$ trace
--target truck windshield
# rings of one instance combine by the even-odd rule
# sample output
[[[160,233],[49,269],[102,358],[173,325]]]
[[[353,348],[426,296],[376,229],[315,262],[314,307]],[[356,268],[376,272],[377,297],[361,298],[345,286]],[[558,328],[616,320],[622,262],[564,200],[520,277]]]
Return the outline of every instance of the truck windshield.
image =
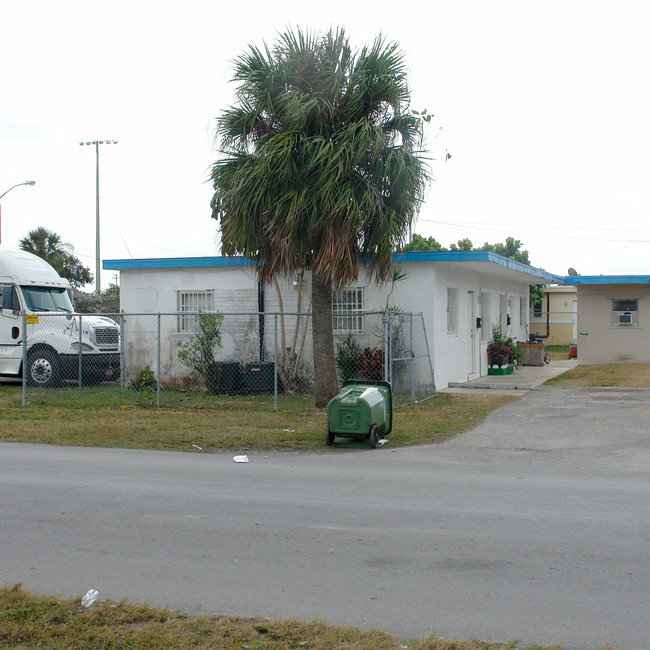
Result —
[[[45,287],[41,287],[21,286],[27,309],[34,312],[41,311],[61,311],[65,312],[74,311],[68,294],[65,289],[61,289]]]

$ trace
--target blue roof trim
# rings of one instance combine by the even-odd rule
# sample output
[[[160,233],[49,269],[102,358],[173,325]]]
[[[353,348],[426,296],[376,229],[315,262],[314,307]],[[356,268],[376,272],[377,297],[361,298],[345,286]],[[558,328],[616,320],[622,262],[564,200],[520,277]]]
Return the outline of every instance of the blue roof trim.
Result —
[[[251,261],[242,256],[229,257],[221,256],[213,256],[209,257],[154,258],[104,260],[101,267],[105,270],[132,270],[153,269],[176,268],[224,267],[254,266],[254,262]]]
[[[619,284],[650,284],[650,275],[602,275],[600,276],[568,276],[564,278],[564,284],[581,285]]]
[[[508,268],[539,278],[540,283],[553,283],[564,284],[564,278],[529,265],[505,257],[491,251],[481,250],[477,251],[436,251],[395,253],[394,258],[395,263],[406,262],[487,262],[494,263],[503,267]]]
[[[523,273],[538,279],[540,284],[547,283],[553,283],[562,284],[566,283],[564,278],[502,256],[490,251],[428,251],[424,252],[402,252],[393,254],[395,263],[418,262],[488,262]],[[254,266],[254,262],[242,256],[227,257],[223,256],[200,257],[154,258],[104,260],[101,267],[105,270],[131,270],[185,268],[226,267],[239,267]]]

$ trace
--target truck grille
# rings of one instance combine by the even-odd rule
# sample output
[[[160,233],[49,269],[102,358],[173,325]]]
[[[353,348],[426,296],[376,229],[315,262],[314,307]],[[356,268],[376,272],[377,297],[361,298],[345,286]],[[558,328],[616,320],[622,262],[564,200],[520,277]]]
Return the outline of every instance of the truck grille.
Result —
[[[117,328],[111,327],[97,327],[95,330],[95,337],[98,347],[103,348],[117,348],[119,344],[119,336]]]

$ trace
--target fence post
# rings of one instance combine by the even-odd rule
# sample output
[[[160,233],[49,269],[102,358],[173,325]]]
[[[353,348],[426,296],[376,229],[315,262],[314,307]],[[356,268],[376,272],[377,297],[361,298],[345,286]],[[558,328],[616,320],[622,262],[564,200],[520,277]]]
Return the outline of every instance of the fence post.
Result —
[[[26,406],[27,396],[27,377],[29,370],[27,363],[27,331],[26,312],[27,311],[23,310],[23,330],[23,348],[22,352],[23,360],[23,371],[22,400],[22,406]]]
[[[423,331],[425,347],[429,364],[433,389],[434,397],[437,395],[437,391],[435,382],[435,378],[428,340],[425,322],[422,311],[419,314],[421,319]]]
[[[413,404],[415,404],[416,400],[414,382],[414,363],[415,359],[414,348],[413,316],[413,312],[410,312],[410,341],[409,348],[410,352],[409,367],[410,382],[411,392],[411,396]]]
[[[79,333],[78,344],[79,348],[78,355],[78,378],[79,396],[81,399],[82,393],[82,326],[82,316],[83,315],[79,314]]]
[[[390,369],[390,359],[391,355],[390,346],[390,335],[389,337],[390,327],[391,313],[390,309],[382,313],[382,319],[384,327],[383,330],[384,339],[383,344],[383,350],[384,350],[382,366],[382,379],[385,381],[389,381],[391,376]]]
[[[125,339],[124,335],[125,325],[125,318],[123,312],[119,317],[120,329],[120,382],[121,390],[124,391],[125,389],[125,362],[124,345]]]
[[[161,315],[158,311],[157,318],[157,379],[158,377],[157,386],[157,407],[160,408],[161,374],[160,375],[161,369]]]
[[[274,410],[278,410],[278,370],[277,366],[278,358],[278,314],[279,313],[275,312],[274,317]]]

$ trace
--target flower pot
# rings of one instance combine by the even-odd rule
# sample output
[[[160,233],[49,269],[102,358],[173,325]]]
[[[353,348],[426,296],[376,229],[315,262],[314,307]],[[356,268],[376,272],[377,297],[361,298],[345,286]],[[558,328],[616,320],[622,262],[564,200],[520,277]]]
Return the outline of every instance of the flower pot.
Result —
[[[488,375],[506,375],[514,373],[514,366],[506,366],[498,368],[488,367]]]

